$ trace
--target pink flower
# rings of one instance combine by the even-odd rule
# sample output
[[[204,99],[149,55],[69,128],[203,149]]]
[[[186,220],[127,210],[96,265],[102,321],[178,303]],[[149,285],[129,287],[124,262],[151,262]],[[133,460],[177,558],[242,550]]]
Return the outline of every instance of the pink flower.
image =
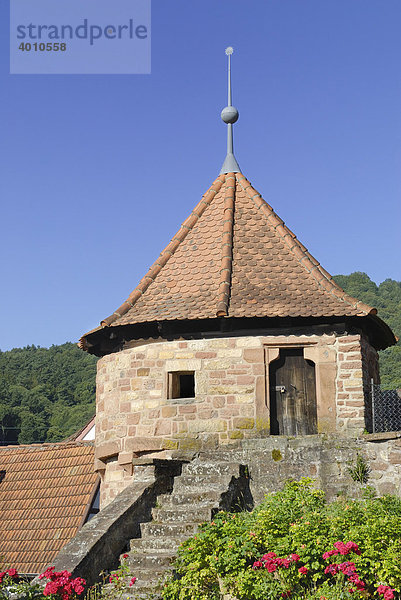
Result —
[[[342,573],[349,577],[351,576],[355,576],[356,574],[356,570],[355,563],[353,562],[344,562],[339,565],[339,568]]]
[[[71,581],[71,584],[76,594],[79,595],[84,592],[86,583],[86,580],[82,578],[78,577]]]
[[[275,572],[277,569],[277,565],[275,563],[271,562],[266,562],[265,565],[265,567],[269,573]]]
[[[265,553],[262,557],[262,560],[270,560],[278,557],[277,556],[274,552],[270,552],[266,554]]]
[[[16,569],[14,568],[10,568],[9,570],[8,568],[7,574],[12,578],[18,578],[18,573]]]
[[[263,562],[259,560],[254,562],[252,567],[253,569],[257,569],[262,568],[264,563]]]
[[[131,581],[130,582],[129,587],[133,586],[135,583],[137,579],[136,577],[132,577]]]
[[[52,581],[47,583],[43,592],[44,597],[45,596],[55,594],[58,592],[59,587],[57,583]]]
[[[330,564],[325,568],[324,573],[327,574],[333,575],[333,576],[337,574],[339,570],[339,566],[336,564]]]
[[[343,542],[339,541],[334,543],[334,546],[338,551],[341,555],[346,555],[348,552],[348,550],[346,546]]]
[[[359,579],[354,582],[357,589],[359,590],[363,590],[365,587],[365,583]],[[386,598],[386,594],[384,595],[385,599],[385,600],[389,600]]]
[[[296,562],[300,560],[300,556],[297,554],[291,554],[289,558],[293,561]]]
[[[394,598],[394,591],[396,591],[389,586],[385,585],[379,585],[377,589],[378,594],[384,596],[384,600],[393,600]]]
[[[306,575],[308,573],[308,569],[304,566],[303,566],[299,568],[298,571],[301,575]]]
[[[358,546],[355,542],[350,541],[345,544],[346,547],[349,552],[353,552],[358,555],[362,554]]]

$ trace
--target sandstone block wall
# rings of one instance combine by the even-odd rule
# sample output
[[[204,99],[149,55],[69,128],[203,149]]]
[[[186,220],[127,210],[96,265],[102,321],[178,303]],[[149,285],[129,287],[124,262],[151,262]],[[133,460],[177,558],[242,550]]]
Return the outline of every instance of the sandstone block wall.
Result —
[[[329,501],[342,494],[353,497],[361,495],[363,488],[360,482],[353,480],[350,471],[356,464],[358,454],[363,458],[370,471],[367,483],[379,495],[390,494],[401,495],[401,438],[401,434],[390,434],[365,435],[353,437],[335,434],[306,436],[297,438],[290,438],[283,436],[266,438],[262,440],[243,440],[240,450],[231,452],[231,459],[235,458],[239,463],[247,465],[251,476],[250,487],[255,504],[262,502],[265,494],[281,488],[288,479],[298,480],[302,477],[311,477],[318,487],[324,490]]]
[[[181,341],[165,341],[145,344],[103,357],[98,363],[96,435],[96,466],[103,478],[102,489],[103,501],[108,501],[129,483],[135,475],[131,458],[150,452],[166,450],[196,451],[226,446],[235,447],[240,441],[269,435],[269,364],[279,357],[280,348],[304,347],[304,357],[315,363],[318,420],[318,432],[340,431],[351,435],[363,431],[365,424],[364,372],[371,372],[372,367],[367,368],[367,355],[373,366],[374,358],[371,350],[359,335],[346,336],[324,335],[292,335],[288,336],[250,336]],[[168,398],[168,372],[195,371],[195,398]]]
[[[337,396],[336,402],[337,406],[337,430],[342,433],[348,432],[350,435],[370,429],[371,417],[370,378],[374,378],[375,382],[379,382],[378,355],[376,351],[364,336],[357,335],[341,336],[336,340],[337,362],[337,376],[336,380]]]

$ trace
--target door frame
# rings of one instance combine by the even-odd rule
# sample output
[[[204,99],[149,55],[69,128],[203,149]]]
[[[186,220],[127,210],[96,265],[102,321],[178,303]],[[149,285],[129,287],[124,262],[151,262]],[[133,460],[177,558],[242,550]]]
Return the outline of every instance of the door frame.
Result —
[[[304,347],[295,348],[279,348],[279,358],[269,363],[269,375],[272,379],[269,391],[270,409],[271,413],[270,428],[271,435],[297,436],[317,434],[317,409],[316,386],[316,367],[315,362],[304,358]],[[273,422],[273,412],[275,417]]]
[[[328,433],[336,431],[336,389],[335,385],[337,372],[336,352],[332,345],[322,344],[322,340],[318,338],[299,336],[291,336],[291,339],[275,340],[271,338],[263,340],[265,371],[265,398],[264,407],[270,424],[270,392],[269,369],[270,363],[279,358],[281,348],[286,349],[292,348],[303,349],[304,359],[312,361],[315,365],[317,418],[317,433]]]

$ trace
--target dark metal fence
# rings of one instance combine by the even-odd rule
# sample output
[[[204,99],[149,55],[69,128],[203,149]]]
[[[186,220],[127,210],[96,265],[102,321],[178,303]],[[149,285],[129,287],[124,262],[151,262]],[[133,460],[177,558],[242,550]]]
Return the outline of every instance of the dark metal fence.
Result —
[[[372,379],[371,386],[372,414],[372,427],[373,433],[379,432],[396,431],[401,431],[401,390],[388,390],[382,389],[380,385],[374,384]]]

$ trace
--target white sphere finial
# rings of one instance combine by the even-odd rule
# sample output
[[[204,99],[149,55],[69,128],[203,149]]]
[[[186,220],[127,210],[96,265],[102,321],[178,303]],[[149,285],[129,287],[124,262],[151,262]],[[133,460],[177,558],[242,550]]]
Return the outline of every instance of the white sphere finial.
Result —
[[[239,117],[239,113],[237,109],[235,107],[231,106],[227,106],[222,110],[221,115],[221,119],[227,124],[233,124],[237,121]]]
[[[234,50],[232,50],[234,49],[230,46],[226,48],[225,53],[227,56],[232,55]]]

